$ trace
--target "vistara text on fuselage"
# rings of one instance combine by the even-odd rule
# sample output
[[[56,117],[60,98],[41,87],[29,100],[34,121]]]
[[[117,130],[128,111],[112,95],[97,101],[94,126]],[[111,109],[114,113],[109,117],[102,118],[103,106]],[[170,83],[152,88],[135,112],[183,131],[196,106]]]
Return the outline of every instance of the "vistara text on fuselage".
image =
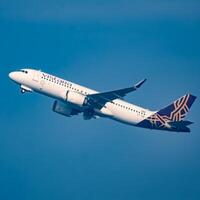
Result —
[[[30,69],[22,69],[20,70],[9,73],[9,77],[15,82],[20,85],[21,91],[22,93],[34,91],[52,98],[55,99],[53,106],[53,111],[59,114],[69,117],[83,113],[83,117],[86,121],[92,118],[106,117],[120,122],[138,127],[160,130],[164,130],[176,132],[190,132],[189,126],[192,122],[184,120],[196,97],[190,94],[187,94],[175,101],[171,104],[158,111],[153,111],[128,103],[123,99],[127,94],[136,90],[142,86],[146,79],[142,80],[133,86],[116,90],[104,92],[99,92],[63,79],[38,70]]]

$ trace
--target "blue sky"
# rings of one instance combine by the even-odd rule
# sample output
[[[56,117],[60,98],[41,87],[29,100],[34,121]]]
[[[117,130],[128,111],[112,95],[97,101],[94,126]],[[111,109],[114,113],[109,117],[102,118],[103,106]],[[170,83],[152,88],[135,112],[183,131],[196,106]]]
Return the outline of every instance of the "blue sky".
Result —
[[[196,123],[191,128],[191,134],[177,134],[140,129],[103,119],[83,121],[81,116],[72,118],[67,118],[53,113],[51,109],[54,100],[37,94],[21,95],[17,86],[9,80],[7,74],[11,71],[27,66],[45,71],[100,91],[105,91],[129,86],[143,78],[149,79],[139,91],[128,95],[127,100],[136,104],[155,110],[159,109],[188,92],[199,97],[200,53],[200,5],[199,1],[192,0],[158,1],[131,1],[127,0],[109,1],[60,1],[10,1],[0,0],[0,54],[1,94],[0,103],[1,107],[0,118],[1,122],[0,143],[0,199],[18,199],[22,200],[49,199],[93,199],[97,200],[106,199],[132,199],[200,199],[200,165],[199,156],[200,148],[199,119],[198,115],[200,107],[198,98],[192,108],[188,118]]]

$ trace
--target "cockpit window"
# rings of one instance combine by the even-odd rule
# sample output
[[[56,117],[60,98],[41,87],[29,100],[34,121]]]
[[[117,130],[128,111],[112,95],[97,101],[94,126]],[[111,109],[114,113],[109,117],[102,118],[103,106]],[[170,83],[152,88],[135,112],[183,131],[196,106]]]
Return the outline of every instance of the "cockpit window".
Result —
[[[26,70],[22,70],[24,69],[20,70],[22,72],[27,74],[29,72]]]

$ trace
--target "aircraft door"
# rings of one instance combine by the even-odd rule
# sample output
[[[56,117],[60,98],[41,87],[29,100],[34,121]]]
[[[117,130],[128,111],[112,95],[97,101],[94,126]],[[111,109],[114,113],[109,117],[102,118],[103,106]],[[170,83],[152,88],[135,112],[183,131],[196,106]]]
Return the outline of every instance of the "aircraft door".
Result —
[[[39,82],[40,77],[40,73],[37,71],[35,71],[33,75],[33,81],[38,82]]]

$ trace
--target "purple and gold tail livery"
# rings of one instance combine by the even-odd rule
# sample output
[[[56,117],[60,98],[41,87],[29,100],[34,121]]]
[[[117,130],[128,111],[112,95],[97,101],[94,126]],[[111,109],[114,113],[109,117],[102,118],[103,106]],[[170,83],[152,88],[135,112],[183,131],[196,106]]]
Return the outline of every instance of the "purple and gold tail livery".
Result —
[[[190,130],[187,126],[193,123],[189,121],[183,121],[190,109],[196,98],[196,97],[190,94],[187,94],[175,101],[173,103],[157,112],[141,122],[136,126],[147,128],[156,129],[161,129],[170,131],[185,132],[190,132]]]

